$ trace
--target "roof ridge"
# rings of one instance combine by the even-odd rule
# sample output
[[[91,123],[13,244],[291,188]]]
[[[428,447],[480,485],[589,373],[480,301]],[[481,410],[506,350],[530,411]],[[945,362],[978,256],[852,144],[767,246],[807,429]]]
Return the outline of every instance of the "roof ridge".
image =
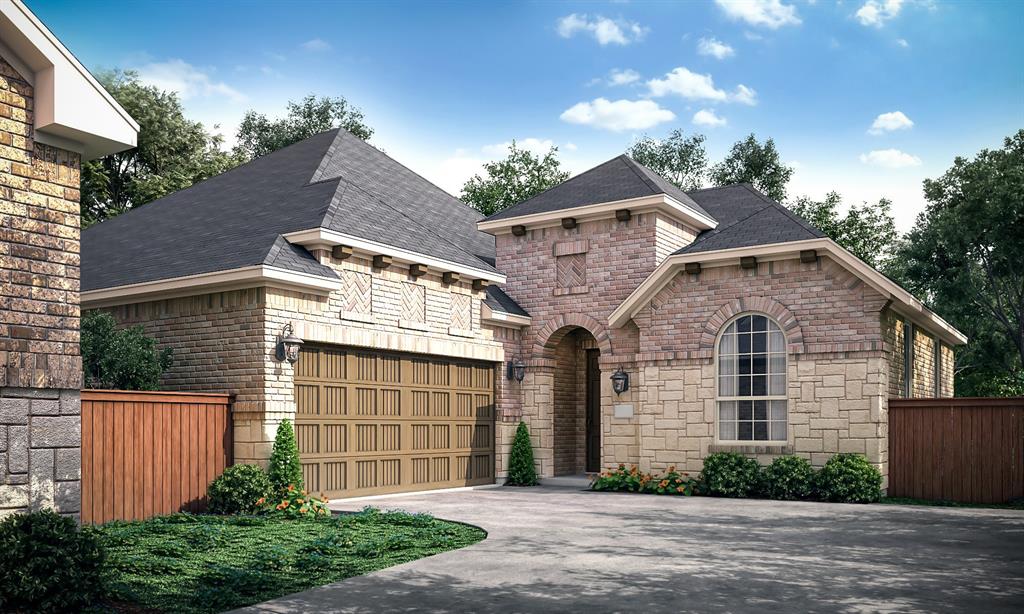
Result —
[[[794,213],[786,206],[770,198],[762,193],[746,181],[740,184],[769,204],[776,207],[782,211],[782,213],[806,229],[819,233],[823,236],[828,236],[822,230],[814,226],[799,216]]]
[[[447,238],[437,233],[435,230],[411,217],[404,212],[394,207],[382,200],[376,195],[364,189],[360,186],[339,177],[339,182],[344,184],[367,195],[370,198],[404,218],[409,220],[416,226],[424,229],[432,235],[466,255],[492,270],[497,271],[497,269],[484,261],[478,256],[469,252],[464,248],[454,243]],[[382,242],[387,245],[391,245],[390,243]]]
[[[651,180],[646,174],[641,172],[641,168],[646,169],[645,167],[625,154],[621,154],[619,157],[627,161],[627,165],[648,187],[655,194],[664,193],[664,191]]]
[[[484,221],[489,220],[512,210],[541,196],[561,186],[587,175],[625,155],[621,154],[597,165],[577,175],[570,177],[564,181],[548,188],[543,191],[536,194],[527,199],[513,205],[484,218]]]
[[[757,209],[744,217],[740,218],[725,226],[721,226],[702,234],[692,243],[684,247],[681,251],[699,243],[711,237],[716,236],[740,223],[745,221],[771,207],[771,202],[762,207]]]

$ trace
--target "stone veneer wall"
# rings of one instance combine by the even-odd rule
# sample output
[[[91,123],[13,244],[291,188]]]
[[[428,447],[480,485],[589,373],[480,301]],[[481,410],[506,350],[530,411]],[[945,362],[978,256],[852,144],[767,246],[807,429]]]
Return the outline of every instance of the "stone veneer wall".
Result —
[[[79,347],[79,205],[80,155],[33,141],[33,88],[8,62],[0,58],[0,515],[19,510],[52,507],[62,514],[77,515],[80,510],[80,389],[82,368]]]

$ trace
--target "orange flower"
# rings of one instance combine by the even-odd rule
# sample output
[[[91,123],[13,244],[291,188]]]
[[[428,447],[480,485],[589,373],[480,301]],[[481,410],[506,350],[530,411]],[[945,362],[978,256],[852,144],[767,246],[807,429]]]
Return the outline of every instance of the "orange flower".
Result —
[[[668,484],[668,480],[662,480],[659,484],[659,488],[665,488]]]
[[[303,508],[298,511],[303,514],[304,514],[308,511],[304,508]]]
[[[283,500],[280,505],[284,508],[288,507],[289,503],[289,501],[287,500]]]
[[[297,504],[301,504],[305,502],[304,501],[302,498],[298,498],[296,501]]]
[[[682,493],[684,492],[684,487],[680,486],[677,488],[677,492]]]
[[[265,497],[262,497],[258,499],[256,503],[257,505],[261,505],[265,503]]]
[[[327,497],[326,496],[322,496],[321,501],[326,504],[329,501]]]
[[[675,482],[678,483],[676,484],[682,483],[683,480],[680,478],[676,478]]]
[[[290,484],[288,487],[288,491],[290,492],[294,492],[295,490],[295,486]]]

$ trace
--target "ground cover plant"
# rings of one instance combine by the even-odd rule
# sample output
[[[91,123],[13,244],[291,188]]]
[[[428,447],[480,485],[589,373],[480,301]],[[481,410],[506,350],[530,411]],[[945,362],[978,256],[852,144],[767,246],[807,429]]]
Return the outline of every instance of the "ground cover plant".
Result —
[[[475,543],[486,537],[483,530],[466,525],[439,520],[427,515],[379,511],[369,507],[360,513],[298,521],[278,515],[252,516],[228,516],[175,514],[138,522],[112,522],[95,529],[108,557],[102,569],[110,603],[163,612],[201,613],[218,612],[259,602]]]
[[[691,495],[695,494],[696,481],[690,478],[688,474],[676,471],[675,467],[669,467],[664,474],[658,475],[639,471],[635,465],[627,469],[624,464],[620,464],[617,469],[603,472],[594,478],[591,484],[591,489],[597,491],[620,491],[664,495]]]

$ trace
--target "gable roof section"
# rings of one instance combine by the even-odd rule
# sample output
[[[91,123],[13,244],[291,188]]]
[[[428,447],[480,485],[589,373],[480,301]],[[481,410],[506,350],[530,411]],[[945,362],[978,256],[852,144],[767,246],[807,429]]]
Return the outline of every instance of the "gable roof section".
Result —
[[[485,303],[491,310],[516,316],[529,317],[529,313],[510,297],[499,287],[495,285],[489,285],[486,289]]]
[[[747,183],[695,191],[690,193],[719,223],[718,227],[702,232],[695,241],[674,253],[692,253],[779,243],[826,237],[823,233],[785,207],[765,196]]]
[[[623,154],[574,177],[525,201],[486,218],[487,222],[510,219],[531,215],[568,210],[589,205],[613,202],[661,194],[668,196],[705,217],[710,217],[706,211],[687,194],[652,171]]]
[[[333,270],[315,260],[305,248],[288,242],[287,235],[319,227],[362,238],[386,249],[390,247],[479,270],[493,271],[494,238],[474,229],[479,214],[361,140],[342,130],[333,130],[309,138],[89,228],[82,233],[82,292],[133,285],[258,265],[271,266],[298,273],[337,279]]]

